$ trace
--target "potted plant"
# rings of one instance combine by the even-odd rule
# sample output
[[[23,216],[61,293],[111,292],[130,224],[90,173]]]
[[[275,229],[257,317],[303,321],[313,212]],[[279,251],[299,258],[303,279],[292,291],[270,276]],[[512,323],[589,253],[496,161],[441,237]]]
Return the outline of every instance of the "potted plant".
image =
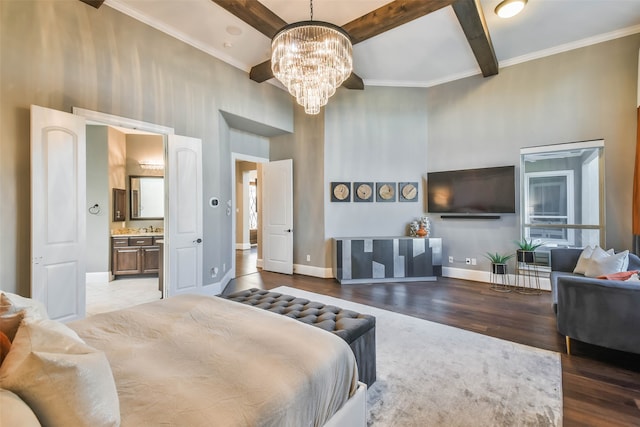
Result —
[[[517,258],[518,262],[523,262],[528,264],[532,264],[535,260],[535,256],[534,251],[539,247],[543,245],[543,242],[535,243],[534,244],[533,239],[528,240],[523,237],[521,241],[514,241],[518,247],[517,251]]]
[[[491,261],[492,267],[492,274],[507,274],[507,261],[515,256],[515,254],[503,255],[504,254],[486,252],[485,257]]]

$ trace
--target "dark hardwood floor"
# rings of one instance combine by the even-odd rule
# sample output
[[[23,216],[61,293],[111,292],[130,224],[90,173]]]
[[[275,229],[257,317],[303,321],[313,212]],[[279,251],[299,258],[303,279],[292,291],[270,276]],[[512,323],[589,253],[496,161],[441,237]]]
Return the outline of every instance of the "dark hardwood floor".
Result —
[[[388,310],[547,350],[561,353],[562,369],[564,426],[640,426],[640,355],[620,352],[572,341],[572,356],[567,356],[564,337],[556,332],[555,316],[551,307],[551,296],[548,292],[535,296],[516,293],[501,293],[490,290],[489,284],[441,277],[435,282],[369,284],[341,286],[335,279],[323,279],[307,276],[277,274],[254,269],[256,257],[249,251],[238,251],[236,261],[237,271],[245,274],[231,281],[225,290],[225,294],[252,287],[269,289],[283,285],[339,298]]]

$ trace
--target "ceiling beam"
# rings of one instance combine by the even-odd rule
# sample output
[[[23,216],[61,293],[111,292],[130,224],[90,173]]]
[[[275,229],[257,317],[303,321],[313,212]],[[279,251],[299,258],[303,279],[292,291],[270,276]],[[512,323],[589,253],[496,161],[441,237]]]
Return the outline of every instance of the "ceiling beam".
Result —
[[[352,72],[350,76],[343,82],[342,86],[348,89],[357,90],[364,90],[364,85],[363,80],[359,76]]]
[[[105,0],[79,0],[97,9],[103,4]]]
[[[452,4],[456,0],[396,0],[346,24],[342,27],[350,36],[354,45],[396,27],[426,15],[434,11]],[[257,82],[263,82],[273,77],[270,61],[266,61],[253,67],[250,71],[250,78]],[[248,24],[255,27],[254,23],[260,20],[256,17],[248,17],[246,13],[241,15],[233,11],[243,8],[236,5],[243,2],[235,2],[231,0],[212,0]],[[364,84],[361,78],[354,73],[342,84],[345,88],[364,90]],[[235,6],[231,8],[224,7],[222,3]],[[252,4],[257,2],[248,2]]]
[[[269,38],[272,39],[278,31],[288,24],[260,2],[256,0],[211,0],[232,14]]]
[[[453,4],[456,0],[395,0],[344,25],[342,27],[351,37],[353,44],[356,44],[421,17],[447,6]]]
[[[250,79],[259,83],[266,81],[274,77],[271,67],[271,62],[272,61],[268,60],[264,62],[252,67],[250,71]]]
[[[499,71],[498,63],[484,16],[481,4],[479,0],[457,0],[452,5],[454,11],[459,21],[484,77],[488,77],[493,75],[497,75]]]

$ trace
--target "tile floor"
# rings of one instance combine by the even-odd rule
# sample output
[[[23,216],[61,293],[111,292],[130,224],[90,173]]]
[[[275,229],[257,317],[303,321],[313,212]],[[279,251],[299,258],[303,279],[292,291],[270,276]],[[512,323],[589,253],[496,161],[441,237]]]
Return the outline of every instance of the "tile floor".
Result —
[[[161,293],[158,289],[158,277],[151,277],[149,278],[122,278],[106,283],[92,283],[86,285],[86,302],[87,300],[86,313],[87,316],[129,307],[148,302],[154,301],[161,298]],[[242,276],[256,273],[259,269],[256,267],[257,253],[257,248],[255,246],[249,250],[240,250],[236,251],[236,276]]]
[[[86,302],[87,300],[86,313],[87,316],[129,307],[140,304],[157,300],[161,298],[161,293],[158,288],[158,277],[152,277],[150,278],[131,278],[120,279],[105,283],[93,283],[87,284],[86,291]]]

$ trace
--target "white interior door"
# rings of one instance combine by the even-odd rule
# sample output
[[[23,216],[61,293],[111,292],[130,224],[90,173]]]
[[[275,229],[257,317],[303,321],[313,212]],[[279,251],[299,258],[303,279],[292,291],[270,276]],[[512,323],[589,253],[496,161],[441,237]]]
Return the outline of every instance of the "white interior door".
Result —
[[[167,194],[171,201],[167,209],[168,215],[166,222],[167,229],[165,235],[168,239],[169,249],[166,257],[168,268],[165,275],[168,280],[166,287],[168,296],[184,293],[201,293],[203,289],[202,278],[203,258],[202,239],[203,233],[202,214],[202,152],[200,139],[176,135],[169,135],[167,152],[168,164],[165,175],[165,179],[168,190]]]
[[[263,209],[263,270],[289,274],[293,274],[293,188],[292,159],[264,163],[262,169],[263,199],[262,203]]]
[[[86,244],[86,141],[85,118],[68,113],[31,105],[31,297],[43,303],[52,319],[67,321],[83,318],[85,314],[85,260],[84,255]]]

